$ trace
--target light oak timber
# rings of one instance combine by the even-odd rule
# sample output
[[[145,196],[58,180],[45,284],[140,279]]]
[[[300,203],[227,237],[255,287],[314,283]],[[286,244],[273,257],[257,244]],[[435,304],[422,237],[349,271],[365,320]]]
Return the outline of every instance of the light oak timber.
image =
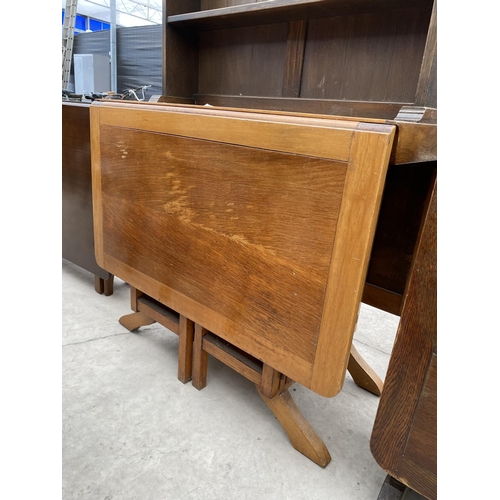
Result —
[[[159,111],[165,111],[168,104],[158,105],[151,103],[144,103],[145,107],[136,113],[122,113],[126,106],[138,111],[137,105],[126,104],[121,107],[101,100],[98,104],[102,107],[101,127],[105,125],[116,127],[155,132],[238,145],[340,160],[348,159],[352,131],[357,125],[345,120],[325,120],[307,117],[297,118],[292,122],[289,116],[282,116],[274,114],[255,114],[251,117],[260,123],[259,128],[249,127],[246,121],[248,114],[240,110],[230,111],[192,107],[180,107],[172,108],[167,121]],[[338,131],[335,143],[331,142],[331,130],[335,125]]]
[[[186,383],[192,379],[193,357],[194,329],[194,323],[186,317],[181,315],[179,319],[179,335],[178,358],[178,378],[182,383]]]
[[[357,385],[377,396],[381,395],[383,387],[383,383],[379,376],[374,371],[365,361],[355,347],[352,344],[348,364],[348,370]]]
[[[273,343],[262,337],[258,338],[258,343],[254,343],[253,335],[244,328],[240,328],[235,322],[230,320],[166,286],[159,285],[156,280],[117,260],[106,254],[102,259],[114,268],[121,269],[122,274],[130,277],[129,282],[141,282],[144,289],[148,291],[148,295],[153,297],[161,303],[168,303],[171,308],[175,310],[182,309],[187,317],[202,317],[211,331],[231,331],[231,338],[233,343],[246,352],[251,352],[257,359],[274,359],[277,367],[287,368],[287,375],[294,380],[306,380],[310,378],[310,365],[299,356],[284,349],[277,352]]]
[[[213,107],[202,107],[213,116],[222,116],[227,112],[235,112],[234,118],[245,116],[237,113],[253,113],[257,115],[272,115],[276,122],[290,117],[301,119],[300,124],[322,124],[311,120],[322,120],[327,122],[322,125],[326,125],[332,120],[338,120],[339,124],[349,129],[354,128],[352,122],[376,123],[396,126],[396,135],[390,159],[390,165],[400,165],[433,161],[437,160],[437,109],[427,109],[423,116],[424,121],[420,123],[401,121],[396,118],[402,108],[409,109],[408,103],[383,103],[339,101],[306,99],[253,97],[247,96],[197,96],[197,105],[186,105],[176,110],[188,114],[196,114],[202,104],[213,103]],[[154,105],[154,103],[141,103],[127,102],[126,105],[131,106],[138,104],[145,104]],[[178,106],[163,101],[161,106]],[[200,138],[209,138],[211,135],[200,135]],[[113,103],[101,101],[105,105],[113,105]],[[258,109],[248,108],[244,106],[252,106]]]
[[[203,337],[209,332],[200,325],[196,323],[195,328],[193,350],[193,363],[192,384],[196,389],[201,390],[206,386],[208,361],[208,353],[203,347]]]
[[[387,129],[383,125],[371,124],[360,124],[353,139],[352,158],[347,174],[346,184],[348,191],[344,196],[337,229],[336,244],[333,251],[318,342],[310,388],[324,396],[333,397],[342,389],[357,318],[358,310],[347,305],[353,302],[360,304],[365,282],[368,260],[361,256],[370,254],[385,178],[395,132],[394,128]],[[381,131],[382,136],[374,134]],[[343,357],[338,354],[343,353]]]
[[[172,332],[179,336],[178,355],[178,378],[182,383],[186,383],[191,380],[192,373],[194,325],[190,320],[144,294],[143,292],[131,286],[131,309],[136,312],[120,317],[119,323],[132,333],[143,326],[151,325],[157,322]]]
[[[256,374],[244,363],[204,339],[209,329],[250,354],[264,361],[259,387],[264,399],[278,415],[294,446],[323,467],[327,462],[324,445],[311,429],[304,434],[303,418],[286,396],[287,383],[281,377],[281,373],[321,393],[330,389],[309,383],[315,350],[314,330],[325,304],[319,293],[325,286],[334,248],[335,234],[347,225],[356,226],[356,219],[342,217],[350,191],[345,185],[352,182],[355,189],[358,176],[363,174],[364,158],[355,148],[373,146],[372,165],[375,173],[366,182],[383,183],[388,157],[378,151],[389,151],[395,128],[377,124],[369,125],[350,122],[347,131],[353,142],[346,148],[331,148],[326,159],[285,154],[281,150],[288,137],[271,152],[253,148],[251,158],[242,146],[228,144],[227,126],[218,127],[222,143],[213,144],[214,138],[201,144],[189,137],[182,138],[172,135],[171,121],[156,119],[152,127],[157,134],[143,139],[149,119],[129,131],[125,130],[126,121],[115,115],[116,125],[111,133],[109,120],[100,126],[107,140],[100,146],[107,163],[103,178],[108,208],[103,259],[156,300],[196,320],[193,351],[193,385],[199,389],[206,385],[207,357],[209,352],[252,380]],[[372,212],[377,210],[376,187],[371,197],[355,199],[365,224],[360,227],[366,233],[357,243],[364,256],[353,260],[354,286],[361,288],[370,246],[360,246],[374,235],[367,228],[376,223]],[[291,117],[238,113],[230,114],[231,126],[239,119],[241,127],[262,127],[255,134],[268,132],[262,121],[271,119],[284,135],[295,133],[286,122]],[[336,133],[345,141],[345,124],[303,117],[301,126],[328,131],[331,145],[335,146]],[[294,226],[281,220],[295,213],[297,196],[306,196],[300,206],[310,207],[303,217],[309,222],[290,240]],[[290,271],[299,284],[289,290],[308,290],[296,307],[285,292]],[[196,187],[198,175],[207,179],[204,190],[216,180],[217,192],[210,191],[211,206],[205,213],[204,193]],[[169,215],[168,246],[162,245],[161,233],[155,233],[162,224],[164,208]],[[221,167],[220,156],[229,164],[243,165],[237,176],[230,171],[214,176]],[[336,362],[348,356],[350,346],[344,342],[345,353],[334,353],[329,362],[345,371],[346,366]],[[124,224],[123,233],[131,242],[113,241],[112,231]],[[224,278],[222,283],[203,265],[207,259],[215,259],[209,268],[220,269]],[[257,226],[240,210],[242,205],[257,210]],[[150,151],[166,151],[168,171],[163,170],[164,163],[151,156]],[[165,272],[154,248],[159,241],[161,259],[175,259]],[[245,297],[240,297],[240,288],[250,279],[255,280],[260,273],[263,277],[245,291]],[[274,280],[279,288],[272,287],[264,302],[255,293],[273,285]],[[262,222],[276,211],[278,225],[268,227]],[[262,192],[278,205],[259,205]],[[347,324],[343,335],[351,341],[354,324]],[[196,120],[204,113],[177,113]],[[136,165],[151,167],[151,173],[142,170],[135,173]],[[230,183],[231,191],[225,193],[221,178]],[[200,257],[187,249],[200,245]],[[249,298],[256,301],[241,308],[240,302]],[[272,300],[272,316],[266,311],[268,300]],[[156,200],[164,200],[161,212],[155,206]],[[306,164],[312,171],[301,181]],[[117,220],[114,211],[124,209],[125,213]],[[280,192],[291,193],[292,205]],[[206,110],[206,117],[215,118],[214,110]],[[170,251],[177,246],[181,261]],[[360,294],[354,297],[355,310],[359,306]],[[220,260],[214,249],[229,258]],[[286,165],[286,177],[281,176],[282,165]],[[247,186],[255,190],[248,199]],[[260,172],[269,163],[274,169]],[[258,177],[252,177],[252,168],[259,171]],[[138,106],[127,107],[137,115]],[[143,219],[144,213],[153,218],[151,222]],[[244,271],[249,273],[248,279],[238,275]],[[369,137],[366,145],[358,135]],[[134,212],[130,199],[139,205]],[[301,312],[289,319],[290,311]],[[141,212],[141,204],[145,204],[148,212]],[[226,118],[218,111],[217,120]],[[238,234],[236,241],[227,236]],[[120,177],[112,177],[116,168]],[[217,170],[211,166],[215,158]],[[111,257],[113,253],[125,261]],[[183,167],[177,171],[176,162]],[[197,237],[191,239],[189,230]],[[197,269],[196,278],[191,269]]]
[[[156,321],[145,314],[141,312],[136,312],[119,317],[119,323],[132,333],[143,326],[147,326],[155,323]]]
[[[321,467],[325,467],[331,460],[329,453],[324,443],[304,417],[289,394],[288,389],[294,382],[269,366],[250,356],[214,335],[199,325],[196,325],[193,377],[193,385],[198,389],[202,389],[206,386],[208,362],[208,353],[237,372],[256,384],[258,392],[277,418],[289,437],[292,444],[295,448]]]
[[[237,351],[235,347],[223,342],[220,338],[210,333],[203,335],[202,349],[207,353],[211,355],[251,381],[258,384],[262,381],[262,363],[255,359],[248,356],[240,355],[241,351]],[[204,366],[205,371],[204,378],[206,378],[206,366]]]
[[[156,105],[112,104],[100,102],[92,104],[91,117],[99,155],[95,160],[97,261],[154,299],[185,316],[292,379],[324,396],[333,396],[340,390],[345,376],[357,311],[360,303],[381,194],[395,130],[394,126],[302,117]],[[323,139],[310,144],[296,142],[314,134]],[[277,133],[269,139],[270,129]]]
[[[270,366],[264,363],[262,370],[262,375],[260,387],[260,392],[269,398],[272,398],[278,394],[280,389],[281,374]]]
[[[271,410],[278,420],[287,434],[293,447],[321,467],[326,467],[331,460],[331,457],[328,450],[311,425],[304,417],[297,407],[288,390],[269,399],[257,384],[257,390],[264,401]]]

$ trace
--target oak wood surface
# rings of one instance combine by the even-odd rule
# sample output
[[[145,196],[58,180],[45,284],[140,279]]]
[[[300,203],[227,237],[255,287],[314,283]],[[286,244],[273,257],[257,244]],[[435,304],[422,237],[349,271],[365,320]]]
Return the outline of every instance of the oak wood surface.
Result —
[[[274,414],[287,434],[294,448],[323,468],[327,466],[331,459],[328,449],[310,424],[304,417],[293,400],[288,390],[271,398],[267,397],[261,390],[257,384],[257,389],[262,398]]]
[[[168,106],[135,106],[94,103],[92,110],[93,136],[98,143],[94,164],[99,259],[137,288],[316,392],[331,396],[339,391],[343,382],[354,326],[353,320],[359,306],[379,204],[395,128],[387,125],[246,113],[221,112],[202,108],[186,113]],[[328,355],[337,361],[321,375],[311,372],[315,363],[325,364]],[[297,142],[312,132],[320,139],[313,145]],[[335,267],[344,269],[337,278]],[[339,293],[346,285],[350,293]],[[337,230],[346,237],[336,238]]]
[[[436,168],[436,162],[410,163],[401,168],[397,164],[389,166],[375,238],[369,266],[363,301],[393,314],[400,314],[403,294],[409,274],[411,261],[423,212],[424,201]],[[436,157],[436,126],[429,126],[426,132],[422,134],[422,126],[414,123],[401,124],[391,120],[368,119],[364,118],[364,122],[377,123],[397,124],[396,144],[391,155],[391,162],[397,161],[424,160]],[[327,115],[295,114],[289,112],[254,110],[246,110],[245,113],[251,113],[259,119],[263,113],[271,113],[274,119],[285,119],[290,116],[301,117],[304,124],[319,124],[318,120],[330,119]],[[217,117],[227,112],[234,112],[236,118],[244,116],[239,108],[217,108],[207,108],[207,112]],[[183,106],[181,112],[195,114],[198,106]],[[346,124],[356,121],[354,117],[339,117]],[[252,104],[248,98],[243,98],[242,103]],[[173,104],[161,104],[169,108]],[[201,137],[210,137],[210,135],[201,135]],[[297,98],[296,102],[304,101]]]
[[[199,325],[195,325],[195,331],[193,381],[193,386],[199,389],[203,389],[207,383],[208,354],[213,356],[246,378],[255,383],[259,393],[268,406],[273,412],[289,437],[292,444],[295,448],[321,467],[325,467],[331,461],[329,453],[324,443],[301,413],[287,390],[294,382],[270,366],[249,355],[223,339],[204,329]]]
[[[182,383],[186,383],[191,380],[192,375],[193,355],[194,325],[192,321],[167,307],[148,296],[143,292],[134,287],[130,287],[130,296],[131,308],[134,312],[130,314],[120,317],[119,323],[131,332],[137,331],[140,327],[150,325],[157,322],[172,332],[179,336],[178,355],[178,378]]]
[[[262,378],[262,364],[255,359],[251,360],[248,355],[242,355],[241,351],[232,346],[213,334],[209,333],[204,335],[202,345],[203,350],[249,380],[260,385]],[[207,369],[205,364],[201,369]],[[204,378],[207,377],[205,372]]]
[[[348,365],[348,370],[356,384],[375,395],[380,396],[383,388],[383,383],[381,379],[367,363],[359,353],[355,347],[351,345],[349,360]]]
[[[260,386],[260,392],[267,397],[272,398],[280,392],[280,388],[281,374],[275,370],[270,366],[266,364],[263,364],[262,372],[262,376]]]
[[[359,309],[352,308],[351,303],[359,304],[361,301],[372,244],[390,155],[394,136],[394,129],[383,138],[376,133],[384,130],[384,125],[361,123],[354,134],[341,211],[339,215],[336,238],[330,265],[316,353],[313,368],[311,386],[324,396],[333,396],[342,388]],[[331,361],[336,358],[335,368]]]
[[[193,357],[194,327],[194,323],[184,316],[180,316],[179,321],[179,335],[178,358],[178,378],[182,383],[186,383],[192,379]]]
[[[193,346],[193,363],[192,382],[193,386],[199,390],[203,389],[206,386],[208,362],[208,352],[203,347],[203,338],[208,332],[207,330],[197,323],[195,323],[195,328]]]
[[[138,311],[136,312],[121,316],[119,319],[119,323],[132,333],[143,326],[154,324],[157,321],[146,314]]]

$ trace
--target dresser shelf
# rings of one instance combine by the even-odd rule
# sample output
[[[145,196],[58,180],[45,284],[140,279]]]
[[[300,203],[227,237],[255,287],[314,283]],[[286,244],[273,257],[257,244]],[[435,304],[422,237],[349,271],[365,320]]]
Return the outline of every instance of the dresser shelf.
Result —
[[[378,12],[385,10],[393,11],[398,8],[405,9],[414,5],[420,6],[433,3],[428,0],[380,0],[376,3],[371,0],[269,0],[260,2],[234,6],[188,12],[175,15],[169,15],[166,22],[170,25],[199,31],[237,27],[270,24],[307,18],[311,19],[315,18],[340,16]]]

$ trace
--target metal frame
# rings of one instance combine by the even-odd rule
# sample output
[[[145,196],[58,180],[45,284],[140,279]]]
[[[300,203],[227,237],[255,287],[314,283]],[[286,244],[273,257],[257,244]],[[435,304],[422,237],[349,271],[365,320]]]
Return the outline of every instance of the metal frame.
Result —
[[[162,0],[116,0],[116,11],[122,13],[157,24],[162,24]],[[104,7],[111,8],[111,4],[110,0],[87,0],[87,2]]]

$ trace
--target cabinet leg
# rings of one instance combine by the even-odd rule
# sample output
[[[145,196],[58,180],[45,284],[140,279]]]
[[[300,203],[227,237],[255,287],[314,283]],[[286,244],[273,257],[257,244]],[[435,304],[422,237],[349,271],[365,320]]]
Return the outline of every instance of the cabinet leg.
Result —
[[[406,490],[407,489],[405,485],[401,483],[391,476],[387,475],[379,494],[376,500],[401,500]]]
[[[321,467],[325,468],[332,459],[325,445],[312,427],[299,410],[292,398],[288,390],[271,398],[266,397],[261,391],[260,387],[257,385],[257,390],[262,398],[274,414],[284,429],[288,436],[293,447]]]
[[[95,291],[99,294],[103,294],[106,296],[112,295],[113,293],[114,276],[112,274],[107,280],[103,279],[96,275],[94,276]]]
[[[352,344],[351,347],[348,365],[348,370],[356,384],[360,387],[380,397],[383,387],[383,382],[359,353]]]
[[[150,318],[141,312],[136,312],[123,316],[119,318],[119,323],[131,332],[135,331],[142,326],[150,325],[156,322],[155,320]]]

